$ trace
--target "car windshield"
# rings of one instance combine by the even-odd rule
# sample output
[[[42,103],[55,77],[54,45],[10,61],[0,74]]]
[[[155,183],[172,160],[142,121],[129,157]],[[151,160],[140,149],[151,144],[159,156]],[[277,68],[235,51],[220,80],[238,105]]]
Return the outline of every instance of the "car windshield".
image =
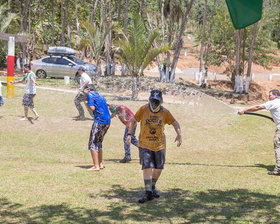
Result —
[[[73,61],[79,65],[85,65],[86,63],[80,59],[77,58],[73,56],[67,56],[67,58]]]

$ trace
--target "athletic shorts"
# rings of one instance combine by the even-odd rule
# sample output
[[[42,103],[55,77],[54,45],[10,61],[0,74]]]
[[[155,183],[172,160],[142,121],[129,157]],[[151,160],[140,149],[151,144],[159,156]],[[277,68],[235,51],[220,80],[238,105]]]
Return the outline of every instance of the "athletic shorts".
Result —
[[[1,95],[0,97],[0,105],[3,105],[4,103],[3,97]]]
[[[92,128],[90,134],[90,136],[88,145],[88,149],[97,152],[100,150],[102,150],[102,143],[105,135],[110,126],[111,125],[106,125],[98,123],[93,123]]]
[[[22,105],[25,106],[32,108],[34,108],[34,104],[33,99],[34,98],[36,94],[24,94],[23,98]]]
[[[164,169],[165,159],[165,154],[166,150],[165,149],[157,151],[153,151],[148,149],[140,148],[139,146],[139,151],[140,163],[142,166],[142,170],[144,169],[151,168],[160,169]]]

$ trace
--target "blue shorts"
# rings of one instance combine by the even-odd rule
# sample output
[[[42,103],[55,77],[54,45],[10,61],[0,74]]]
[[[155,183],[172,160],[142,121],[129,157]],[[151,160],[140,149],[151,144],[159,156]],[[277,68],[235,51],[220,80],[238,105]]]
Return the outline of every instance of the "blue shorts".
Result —
[[[2,96],[0,96],[0,106],[4,104],[4,101]]]
[[[145,169],[149,168],[160,169],[164,169],[165,159],[165,154],[166,150],[164,149],[158,151],[154,151],[147,149],[146,149],[139,147],[139,151],[140,163],[142,166],[142,170]]]

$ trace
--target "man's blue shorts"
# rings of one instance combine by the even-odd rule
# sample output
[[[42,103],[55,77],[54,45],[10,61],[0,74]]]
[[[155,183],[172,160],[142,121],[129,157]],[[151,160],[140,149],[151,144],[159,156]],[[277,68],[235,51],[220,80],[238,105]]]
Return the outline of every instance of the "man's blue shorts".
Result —
[[[142,165],[142,169],[152,168],[157,169],[164,169],[165,159],[165,154],[166,150],[165,149],[157,151],[153,151],[148,149],[146,149],[139,147],[139,151],[140,163]]]

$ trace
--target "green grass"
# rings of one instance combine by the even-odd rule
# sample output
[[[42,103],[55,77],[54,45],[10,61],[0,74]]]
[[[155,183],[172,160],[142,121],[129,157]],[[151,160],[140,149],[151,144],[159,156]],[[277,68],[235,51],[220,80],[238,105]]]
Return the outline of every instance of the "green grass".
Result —
[[[198,105],[186,104],[182,105],[165,103],[164,106],[170,110],[181,125],[183,136],[183,144],[179,149],[174,142],[175,132],[172,126],[166,126],[167,146],[166,165],[157,185],[161,198],[142,204],[136,203],[143,191],[143,181],[136,148],[132,146],[132,163],[122,165],[118,162],[124,155],[122,138],[125,127],[115,117],[103,143],[105,169],[98,173],[85,170],[93,164],[87,146],[92,120],[76,121],[72,119],[77,113],[73,103],[74,94],[42,90],[38,89],[35,99],[35,106],[41,117],[39,121],[18,121],[23,114],[22,99],[24,87],[15,87],[15,96],[11,99],[4,98],[6,105],[0,108],[0,223],[279,223],[280,218],[279,191],[280,178],[265,174],[274,167],[273,137],[275,125],[266,119],[252,116],[236,116],[223,104],[208,102]],[[113,98],[106,98],[109,102],[128,105],[134,112],[146,102],[117,101]],[[3,85],[2,92],[4,96],[6,89]]]

